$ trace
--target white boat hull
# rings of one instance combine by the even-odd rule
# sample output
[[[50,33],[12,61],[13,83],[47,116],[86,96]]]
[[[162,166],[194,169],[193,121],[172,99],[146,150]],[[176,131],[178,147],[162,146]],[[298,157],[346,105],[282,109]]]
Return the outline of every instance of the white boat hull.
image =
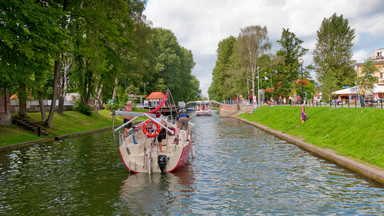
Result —
[[[156,140],[156,144],[151,150],[151,143],[154,138],[147,138],[141,130],[134,133],[135,139],[138,144],[134,144],[132,134],[123,140],[119,148],[120,154],[126,166],[131,172],[140,173],[159,173],[161,172],[160,168],[158,164],[158,156],[160,155],[160,151],[157,142],[157,137]],[[162,140],[162,150],[166,153],[161,153],[166,155],[168,159],[165,167],[164,172],[170,172],[182,166],[188,162],[190,153],[192,148],[192,138],[190,138],[189,142],[185,141],[185,131],[180,131],[179,136],[180,140],[177,145],[173,144],[174,136],[167,135],[167,138]]]

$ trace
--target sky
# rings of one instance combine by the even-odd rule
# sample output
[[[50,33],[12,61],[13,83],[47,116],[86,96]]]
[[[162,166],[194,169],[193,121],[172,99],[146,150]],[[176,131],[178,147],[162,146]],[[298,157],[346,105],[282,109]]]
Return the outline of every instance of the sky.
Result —
[[[375,49],[384,48],[384,0],[378,0],[148,0],[144,14],[154,27],[159,27],[171,30],[175,35],[180,45],[187,49],[191,50],[196,64],[192,72],[200,82],[200,88],[204,96],[208,96],[207,91],[212,81],[212,72],[217,59],[217,47],[219,42],[230,36],[238,36],[242,28],[254,25],[267,26],[269,40],[272,44],[271,54],[275,54],[280,47],[276,41],[280,39],[283,28],[288,29],[304,42],[303,47],[310,50],[304,57],[304,66],[312,63],[313,56],[312,54],[316,44],[317,32],[323,19],[331,17],[335,13],[348,19],[351,27],[356,30],[353,51],[353,59],[361,64],[367,58],[372,56]]]

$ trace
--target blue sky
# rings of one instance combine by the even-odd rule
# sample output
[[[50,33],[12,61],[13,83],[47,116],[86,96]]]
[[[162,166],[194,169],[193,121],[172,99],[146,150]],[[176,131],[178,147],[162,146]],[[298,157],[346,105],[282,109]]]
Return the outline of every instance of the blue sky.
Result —
[[[196,65],[192,72],[199,80],[202,93],[207,96],[207,92],[212,80],[212,73],[216,60],[216,51],[218,43],[231,35],[237,37],[241,28],[252,25],[268,26],[268,34],[272,47],[271,54],[280,48],[276,42],[281,36],[282,28],[288,28],[304,41],[303,47],[310,49],[308,53],[304,58],[304,65],[312,64],[312,53],[316,43],[316,32],[320,27],[322,20],[330,17],[334,12],[348,19],[351,27],[355,29],[356,33],[353,50],[354,54],[353,59],[362,63],[366,58],[371,56],[374,49],[384,48],[384,0],[379,0],[148,0],[144,14],[153,23],[153,27],[159,27],[170,29],[176,36],[180,45],[192,51]]]

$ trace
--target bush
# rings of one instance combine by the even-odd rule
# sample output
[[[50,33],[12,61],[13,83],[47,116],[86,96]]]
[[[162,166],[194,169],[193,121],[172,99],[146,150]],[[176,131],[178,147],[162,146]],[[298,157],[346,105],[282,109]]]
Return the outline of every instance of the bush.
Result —
[[[75,109],[73,110],[79,112],[88,116],[91,116],[91,107],[82,105],[80,102],[76,102],[76,103],[73,109]]]

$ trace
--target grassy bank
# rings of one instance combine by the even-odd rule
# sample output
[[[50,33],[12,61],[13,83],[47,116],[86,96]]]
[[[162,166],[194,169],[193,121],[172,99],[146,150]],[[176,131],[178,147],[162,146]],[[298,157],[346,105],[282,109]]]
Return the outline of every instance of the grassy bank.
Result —
[[[112,126],[112,118],[109,110],[100,110],[98,114],[93,113],[89,116],[73,111],[67,111],[62,115],[55,113],[53,121],[53,127],[46,129],[51,134],[47,136],[43,136],[39,137],[36,134],[13,125],[9,126],[0,126],[0,146],[3,146],[22,142],[31,141],[51,137],[85,131],[107,127]],[[33,122],[37,122],[41,121],[41,113],[29,113],[28,115],[30,120]],[[115,117],[119,121],[116,123],[122,124],[123,122],[122,117]]]
[[[273,129],[304,138],[304,141],[320,147],[333,149],[340,155],[352,157],[384,168],[384,110],[372,108],[342,108],[312,107],[307,107],[306,112],[308,119],[304,124],[301,124],[301,107],[283,107],[277,106],[275,107],[260,107],[253,113],[249,115],[246,113],[239,115],[239,117],[268,126]]]

